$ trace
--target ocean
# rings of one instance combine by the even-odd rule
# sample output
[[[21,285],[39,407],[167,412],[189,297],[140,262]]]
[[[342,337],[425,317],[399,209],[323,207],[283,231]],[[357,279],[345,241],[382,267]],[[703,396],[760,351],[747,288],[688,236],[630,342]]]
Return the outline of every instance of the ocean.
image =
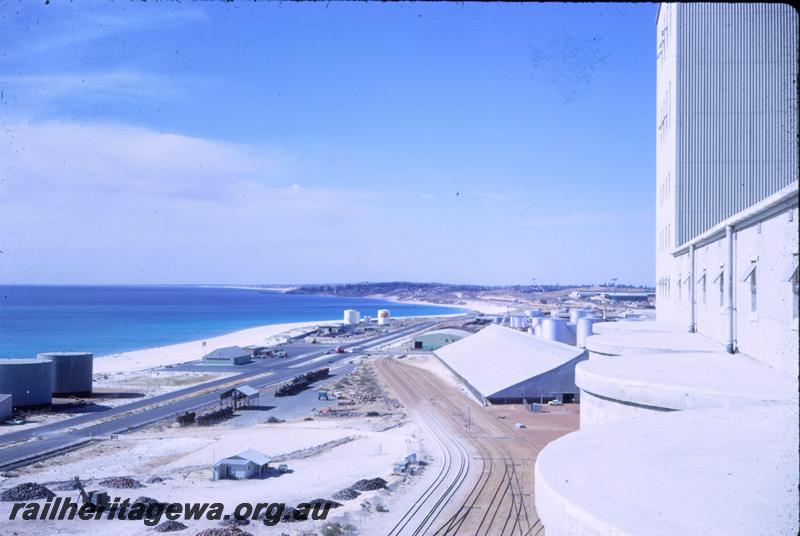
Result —
[[[376,316],[378,308],[389,309],[393,317],[458,313],[463,310],[455,308],[398,303],[372,299],[292,294],[266,290],[222,287],[176,286],[16,286],[0,285],[0,358],[35,356],[38,352],[57,351],[88,351],[98,356],[201,339],[261,325],[320,320],[341,320],[343,309],[356,309],[363,315]]]

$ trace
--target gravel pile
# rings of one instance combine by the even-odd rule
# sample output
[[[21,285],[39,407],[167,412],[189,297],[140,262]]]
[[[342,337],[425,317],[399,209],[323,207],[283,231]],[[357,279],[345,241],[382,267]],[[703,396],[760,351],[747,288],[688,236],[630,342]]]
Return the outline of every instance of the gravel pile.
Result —
[[[297,510],[296,508],[287,506],[284,510],[282,516],[281,521],[286,522],[294,522],[303,521],[307,520],[307,515]]]
[[[167,520],[156,526],[154,530],[157,532],[172,532],[184,530],[188,528],[187,526],[182,523],[175,521],[171,520]]]
[[[100,481],[99,484],[106,487],[120,489],[129,489],[140,488],[144,487],[140,482],[135,479],[128,477],[112,477]]]
[[[342,506],[342,504],[333,500],[327,499],[318,498],[307,502],[313,508],[318,506],[322,509],[327,504],[329,508],[337,508]]]
[[[0,495],[0,500],[5,501],[12,501],[16,502],[50,498],[55,497],[55,493],[54,493],[46,487],[40,484],[34,483],[23,483],[4,491]]]
[[[337,492],[332,495],[333,499],[340,500],[340,501],[345,500],[351,500],[357,498],[360,494],[360,492],[354,489],[350,488],[345,488]]]
[[[240,518],[242,519],[237,518],[232,514],[230,514],[230,517],[219,522],[219,525],[224,526],[245,526],[250,524],[250,520],[246,518]]]
[[[156,475],[157,476],[152,476],[145,480],[146,483],[151,484],[164,482],[165,479]]]
[[[242,530],[235,526],[224,528],[217,528],[207,529],[200,532],[195,535],[197,536],[253,536],[253,534]]]
[[[145,505],[145,510],[155,505],[160,505],[165,504],[153,498],[145,496],[140,496],[131,503],[132,505],[141,504]]]
[[[385,488],[387,484],[387,481],[383,479],[378,477],[379,478],[367,479],[363,479],[358,481],[352,485],[352,488],[359,491],[369,491],[381,489]]]

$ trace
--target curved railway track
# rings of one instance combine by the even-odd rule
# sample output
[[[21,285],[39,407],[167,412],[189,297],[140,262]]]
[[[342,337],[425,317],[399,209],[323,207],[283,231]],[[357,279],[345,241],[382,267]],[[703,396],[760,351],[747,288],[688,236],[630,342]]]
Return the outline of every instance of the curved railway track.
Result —
[[[544,528],[535,513],[531,494],[533,487],[533,461],[537,453],[537,449],[499,424],[479,406],[433,376],[430,372],[395,361],[379,360],[375,365],[403,403],[416,414],[418,422],[426,428],[442,451],[442,468],[434,481],[418,498],[389,535],[424,534],[443,536],[462,534],[482,536],[510,535],[537,536]],[[453,454],[442,439],[443,434],[451,436],[455,446],[467,456],[466,465],[444,489],[441,476],[448,473],[453,463]],[[458,493],[471,469],[480,472],[471,488]],[[422,523],[411,522],[419,512],[427,510],[428,514]],[[459,500],[449,505],[450,515],[444,518],[444,504],[458,496]],[[479,464],[472,464],[464,443],[469,446]],[[470,417],[464,412],[466,403],[470,405]],[[429,502],[432,495],[439,496],[434,505]]]
[[[446,435],[441,421],[432,414],[417,414],[417,421],[429,434],[434,440],[440,452],[442,463],[441,467],[433,482],[424,490],[387,534],[387,536],[414,535],[428,534],[432,526],[463,482],[469,472],[471,460],[468,452],[458,440]],[[395,389],[405,399],[415,396],[414,387],[401,377],[394,380]],[[454,461],[453,450],[459,459]]]

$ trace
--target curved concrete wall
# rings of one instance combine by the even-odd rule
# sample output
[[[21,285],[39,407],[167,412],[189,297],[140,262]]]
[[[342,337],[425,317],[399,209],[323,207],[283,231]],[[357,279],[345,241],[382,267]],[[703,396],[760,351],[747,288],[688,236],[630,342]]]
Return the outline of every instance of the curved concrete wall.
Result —
[[[7,393],[12,395],[14,407],[36,406],[50,404],[52,400],[53,384],[53,362],[48,360],[24,359],[0,359],[0,393]]]
[[[71,352],[51,352],[38,354],[38,359],[53,361],[53,394],[69,394],[90,393],[92,389],[93,353]]]
[[[585,390],[580,390],[580,429],[584,429],[587,427],[641,416],[642,415],[671,411],[670,409],[635,404],[617,400],[612,400],[597,396]]]

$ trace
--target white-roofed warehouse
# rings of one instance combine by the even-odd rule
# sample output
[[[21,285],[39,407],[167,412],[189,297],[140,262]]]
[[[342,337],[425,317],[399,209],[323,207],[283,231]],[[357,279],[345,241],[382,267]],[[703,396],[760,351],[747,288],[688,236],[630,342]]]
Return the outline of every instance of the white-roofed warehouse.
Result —
[[[436,350],[436,354],[455,374],[459,376],[484,403],[517,403],[526,398],[529,402],[556,399],[568,401],[576,399],[579,391],[575,383],[575,365],[587,357],[586,351],[582,348],[544,339],[525,333],[495,325],[490,325],[479,332]]]

